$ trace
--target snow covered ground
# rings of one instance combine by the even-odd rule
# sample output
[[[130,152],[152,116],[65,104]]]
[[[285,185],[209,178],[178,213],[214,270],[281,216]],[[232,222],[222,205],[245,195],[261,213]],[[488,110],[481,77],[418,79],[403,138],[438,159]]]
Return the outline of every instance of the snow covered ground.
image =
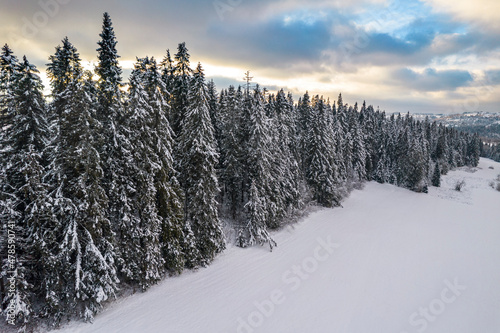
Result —
[[[71,323],[59,332],[125,333],[150,332],[268,332],[403,333],[421,332],[460,333],[480,332],[489,333],[500,332],[500,193],[488,185],[500,172],[500,164],[483,159],[475,172],[466,168],[451,172],[443,178],[441,188],[430,188],[429,194],[420,194],[385,184],[367,183],[365,189],[354,191],[343,204],[344,208],[324,209],[313,213],[301,222],[274,234],[279,246],[269,253],[267,246],[243,249],[230,246],[210,267],[165,280],[145,293],[138,293],[116,301],[97,316],[93,324]],[[453,191],[456,180],[465,179],[466,185],[462,192]]]

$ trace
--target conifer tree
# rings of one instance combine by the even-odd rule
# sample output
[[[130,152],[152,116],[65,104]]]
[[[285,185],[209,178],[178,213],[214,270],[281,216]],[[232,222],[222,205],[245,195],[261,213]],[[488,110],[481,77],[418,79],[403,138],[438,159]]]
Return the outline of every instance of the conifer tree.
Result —
[[[99,152],[97,151],[98,143],[96,133],[100,133],[102,125],[93,116],[92,108],[97,108],[97,97],[89,93],[92,88],[91,74],[80,74],[73,79],[63,93],[66,102],[61,121],[61,142],[65,142],[65,156],[59,160],[65,171],[62,190],[65,197],[70,200],[74,208],[70,215],[63,218],[61,225],[63,241],[59,257],[66,267],[63,276],[68,277],[67,291],[70,295],[68,300],[70,307],[76,306],[77,314],[87,320],[92,320],[94,315],[102,308],[102,303],[108,299],[114,297],[118,282],[115,262],[116,256],[113,245],[114,241],[112,227],[106,213],[108,205],[108,198],[102,184],[104,174]]]
[[[352,141],[352,160],[353,172],[354,180],[361,181],[365,180],[367,176],[366,174],[366,170],[367,152],[365,146],[364,134],[358,122],[355,122],[352,130],[353,134]]]
[[[246,231],[248,234],[248,239],[243,240],[242,247],[249,246],[256,244],[265,245],[263,244],[268,243],[272,252],[273,246],[277,246],[276,242],[274,241],[267,230],[266,223],[266,218],[267,214],[265,210],[265,204],[259,194],[259,191],[255,184],[255,180],[252,180],[251,187],[250,185],[249,199],[245,206],[247,213],[247,219]]]
[[[102,185],[104,174],[102,167],[101,155],[97,150],[101,145],[102,123],[95,118],[99,104],[91,73],[83,73],[79,58],[74,47],[64,39],[63,47],[56,50],[56,54],[52,59],[53,69],[51,77],[54,94],[54,112],[58,119],[57,138],[52,142],[50,171],[51,189],[50,196],[54,206],[53,218],[57,219],[57,223],[52,224],[52,231],[61,243],[51,249],[56,259],[49,262],[51,266],[47,274],[46,312],[58,321],[66,315],[76,315],[91,321],[93,316],[102,306],[103,302],[114,296],[118,282],[115,261],[116,257],[112,227],[107,215],[108,197]],[[70,55],[62,50],[70,50]]]
[[[293,147],[294,143],[292,134],[294,130],[293,105],[285,95],[284,91],[280,90],[277,94],[273,107],[273,111],[274,117],[271,122],[271,128],[275,133],[271,137],[271,147],[273,159],[271,175],[272,173],[275,179],[274,192],[271,196],[271,200],[275,202],[277,206],[277,219],[281,219],[289,210],[296,208],[299,202],[299,166],[293,151]]]
[[[189,106],[188,95],[190,88],[191,79],[193,75],[193,71],[190,67],[190,55],[184,42],[178,45],[178,50],[175,56],[175,63],[173,70],[172,96],[171,105],[172,108],[169,121],[176,136],[180,135],[182,129],[184,118]]]
[[[440,187],[441,181],[441,174],[440,167],[438,161],[436,161],[432,178],[432,185],[436,187]]]
[[[109,200],[109,206],[107,209],[107,215],[113,226],[118,224],[120,207],[120,199],[124,192],[123,186],[127,186],[124,179],[124,175],[120,174],[121,166],[124,161],[118,160],[120,147],[123,143],[119,140],[124,138],[119,133],[119,121],[124,116],[123,103],[123,95],[120,89],[122,85],[122,70],[118,63],[119,56],[116,49],[117,42],[109,13],[104,13],[103,18],[102,31],[99,36],[102,37],[98,43],[98,63],[95,70],[98,77],[97,86],[97,90],[98,106],[96,112],[97,118],[102,125],[99,135],[102,141],[99,147],[99,153],[101,158],[104,175],[102,182]]]
[[[328,125],[325,105],[323,99],[316,96],[313,102],[313,110],[314,114],[311,129],[311,139],[309,155],[311,159],[310,165],[307,174],[307,179],[313,191],[313,198],[320,204],[328,207],[340,205],[340,197],[336,189],[338,182],[337,175],[337,171],[330,157],[334,154],[332,144],[333,140],[331,136],[332,131]]]
[[[309,146],[310,142],[312,119],[313,114],[310,103],[310,98],[308,92],[306,92],[303,97],[303,98],[299,100],[297,111],[298,113],[297,122],[298,120],[297,128],[299,139],[299,146],[301,165],[302,172],[305,174],[309,164],[310,164],[310,157],[307,153],[311,151]]]
[[[10,106],[12,111],[12,105],[9,105],[12,100],[12,93],[11,86],[18,67],[18,60],[9,46],[6,44],[2,47],[2,51],[0,55],[0,128],[2,129],[12,125],[12,119],[13,113],[8,110]],[[0,141],[4,131],[0,129],[0,139]]]
[[[15,254],[7,258],[2,255],[2,279],[8,277],[14,279],[14,292],[3,295],[2,303],[6,306],[12,302],[15,306],[13,314],[17,323],[25,325],[32,315],[32,301],[34,297],[34,283],[38,283],[36,266],[41,254],[38,247],[40,243],[37,238],[41,235],[36,233],[39,221],[42,216],[46,200],[47,188],[42,179],[44,172],[42,153],[48,143],[49,135],[45,104],[42,93],[43,87],[36,68],[24,57],[22,62],[16,65],[16,69],[11,72],[11,82],[5,87],[10,97],[7,111],[12,120],[12,124],[3,129],[5,132],[0,143],[3,181],[0,185],[0,200],[3,205],[1,214],[2,228],[6,228],[15,234]],[[7,237],[2,237],[0,245],[2,254],[11,254],[11,243]]]
[[[200,256],[199,265],[207,265],[214,259],[215,255],[225,249],[225,243],[220,221],[218,215],[218,210],[216,198],[218,190],[218,183],[215,169],[218,157],[217,153],[213,127],[211,122],[208,108],[207,91],[202,66],[198,64],[191,83],[188,98],[188,107],[180,138],[180,147],[184,153],[181,163],[184,174],[182,181],[186,198],[186,218],[192,229]]]
[[[148,102],[153,111],[151,128],[152,140],[151,145],[158,157],[158,164],[161,166],[155,174],[155,184],[157,191],[157,201],[158,213],[162,220],[161,242],[167,269],[171,272],[181,272],[185,262],[191,267],[196,254],[191,251],[194,245],[187,235],[191,234],[190,226],[184,223],[183,206],[183,196],[180,185],[177,179],[177,172],[174,167],[173,154],[173,148],[174,144],[173,133],[167,118],[169,106],[165,98],[168,94],[166,87],[160,76],[154,58],[146,60],[147,64],[145,74],[146,89],[148,93]]]
[[[221,148],[224,152],[223,167],[221,178],[224,183],[225,195],[231,216],[234,220],[242,204],[242,180],[243,168],[242,161],[243,155],[241,130],[240,129],[242,118],[242,109],[243,97],[240,87],[237,91],[233,86],[230,86],[221,101],[221,114],[223,119],[221,144]]]
[[[253,181],[264,204],[266,226],[271,227],[277,227],[276,212],[276,200],[279,198],[271,198],[272,192],[272,186],[276,179],[272,168],[273,159],[272,140],[271,136],[273,132],[272,124],[271,120],[267,117],[265,112],[264,97],[258,84],[253,92],[253,96],[251,100],[251,112],[249,116],[248,126],[249,136],[247,143],[245,159],[247,162],[246,166],[249,182],[245,189],[247,192],[247,197],[249,200],[250,186]]]
[[[173,88],[173,62],[171,58],[170,51],[171,50],[167,49],[166,54],[164,58],[160,64],[161,70],[161,77],[163,81],[165,84],[166,89],[168,92],[168,100],[170,100],[171,95],[170,95]]]
[[[129,100],[128,106],[129,114],[127,127],[130,132],[130,139],[133,150],[132,154],[134,162],[132,166],[135,174],[133,211],[132,218],[127,224],[122,225],[120,245],[123,249],[123,269],[129,279],[137,282],[144,290],[161,278],[164,261],[162,257],[160,239],[162,222],[156,204],[157,189],[155,185],[155,176],[161,167],[159,157],[155,149],[155,140],[153,131],[154,111],[149,101],[149,97],[145,85],[147,84],[145,72],[147,63],[147,59],[139,59],[130,79]]]

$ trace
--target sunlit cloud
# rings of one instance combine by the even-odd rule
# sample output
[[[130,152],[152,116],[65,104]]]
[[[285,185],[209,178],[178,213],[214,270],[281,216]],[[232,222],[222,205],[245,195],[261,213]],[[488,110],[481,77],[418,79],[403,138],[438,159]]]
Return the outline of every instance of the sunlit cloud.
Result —
[[[499,111],[500,97],[498,93],[500,62],[500,22],[496,17],[500,9],[500,3],[495,0],[464,1],[430,0],[355,0],[343,1],[321,0],[274,0],[230,1],[230,9],[221,16],[211,1],[194,0],[182,2],[170,0],[120,1],[71,1],[57,9],[57,14],[50,15],[36,2],[4,1],[0,17],[0,43],[7,42],[19,57],[25,55],[40,68],[46,87],[48,82],[44,74],[49,55],[66,35],[78,49],[86,69],[93,69],[97,60],[97,48],[103,11],[110,11],[117,38],[124,83],[128,80],[137,57],[153,56],[160,62],[169,48],[173,58],[179,42],[186,42],[191,55],[192,67],[201,61],[208,79],[214,79],[219,89],[243,84],[243,74],[250,69],[254,82],[268,87],[270,91],[281,88],[292,92],[297,99],[307,90],[311,94],[320,94],[335,100],[341,91],[349,103],[367,101],[391,112],[399,111],[426,112],[450,110],[449,105],[461,105],[474,98],[481,100],[476,105],[486,111]],[[34,34],[23,33],[36,15],[46,15],[47,19]]]

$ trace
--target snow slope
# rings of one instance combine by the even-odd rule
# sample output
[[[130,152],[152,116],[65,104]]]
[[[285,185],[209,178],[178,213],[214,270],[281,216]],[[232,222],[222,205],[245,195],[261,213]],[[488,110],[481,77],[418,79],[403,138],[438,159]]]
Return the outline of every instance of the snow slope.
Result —
[[[59,332],[125,333],[150,332],[316,332],[382,333],[441,332],[465,333],[476,332],[491,333],[500,332],[500,193],[488,186],[500,172],[500,163],[482,159],[476,172],[466,169],[453,171],[443,178],[442,188],[430,188],[429,194],[418,194],[386,184],[368,183],[363,191],[354,191],[344,203],[344,208],[326,209],[313,213],[303,221],[274,234],[278,246],[271,254],[266,246],[244,249],[229,247],[210,267],[165,280],[145,293],[138,293],[115,302],[99,315],[93,324],[71,323]],[[452,189],[458,179],[465,179],[466,185],[462,193]]]

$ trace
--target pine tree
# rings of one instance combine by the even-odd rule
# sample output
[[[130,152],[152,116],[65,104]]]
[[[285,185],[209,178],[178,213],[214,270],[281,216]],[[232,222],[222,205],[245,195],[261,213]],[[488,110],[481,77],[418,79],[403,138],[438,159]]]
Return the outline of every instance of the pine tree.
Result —
[[[188,94],[190,90],[190,83],[193,75],[193,71],[190,67],[190,56],[186,47],[185,43],[180,43],[178,46],[178,51],[175,56],[175,63],[173,70],[172,96],[171,105],[172,109],[169,120],[176,136],[180,135],[185,117],[185,115],[189,107]]]
[[[146,89],[148,93],[148,103],[153,109],[151,128],[152,141],[151,145],[158,158],[158,163],[160,167],[155,174],[155,184],[157,192],[157,206],[159,215],[162,219],[161,241],[167,269],[171,272],[181,272],[185,263],[190,267],[195,259],[194,253],[189,254],[193,245],[184,233],[190,234],[189,225],[184,224],[183,205],[183,196],[180,185],[177,179],[178,174],[174,167],[173,154],[173,148],[174,144],[173,135],[167,116],[168,105],[166,99],[168,92],[157,68],[156,63],[153,57],[148,61],[146,57],[147,64],[145,74]]]
[[[119,219],[120,203],[120,199],[125,190],[122,188],[127,186],[123,175],[121,173],[123,161],[118,160],[120,147],[123,143],[119,140],[124,138],[119,134],[120,120],[124,116],[123,101],[123,95],[120,89],[122,80],[121,76],[122,72],[118,62],[119,56],[116,49],[117,42],[112,24],[111,19],[108,13],[104,13],[103,18],[102,31],[100,34],[101,39],[98,43],[98,63],[95,70],[98,77],[97,88],[98,107],[96,111],[97,118],[102,125],[99,135],[102,141],[99,147],[99,153],[101,158],[104,175],[102,182],[104,188],[109,199],[109,206],[107,209],[107,215],[114,227]]]
[[[169,93],[169,101],[171,96],[171,92],[173,89],[173,77],[174,79],[173,73],[174,69],[173,68],[173,62],[171,58],[170,51],[171,50],[167,49],[166,54],[164,58],[160,64],[161,68],[161,77],[165,85],[166,89]]]
[[[277,213],[276,219],[278,220],[287,214],[288,211],[298,207],[300,195],[299,192],[299,175],[300,171],[296,156],[293,152],[294,143],[292,133],[294,132],[293,103],[290,95],[288,99],[282,89],[277,94],[273,109],[274,118],[271,121],[271,128],[275,132],[271,136],[271,153],[273,157],[272,169],[271,173],[275,176],[274,191],[270,199],[276,203]]]
[[[66,88],[74,77],[73,78],[74,73],[81,73],[81,60],[77,49],[72,45],[66,36],[62,41],[62,45],[57,46],[55,54],[49,57],[50,62],[47,66],[47,73],[48,77],[51,81],[52,92],[53,98],[57,99],[58,95],[62,93]]]
[[[337,192],[338,176],[335,166],[332,162],[333,149],[332,144],[333,140],[331,136],[332,131],[328,125],[325,105],[323,99],[316,96],[313,102],[313,110],[314,114],[311,127],[310,139],[311,139],[309,155],[311,158],[310,166],[307,172],[307,179],[313,191],[313,198],[320,204],[328,207],[340,205],[340,196]]]
[[[249,201],[250,187],[253,181],[264,205],[266,227],[275,228],[279,226],[277,218],[277,207],[276,203],[283,198],[272,197],[276,194],[274,187],[277,179],[277,175],[273,173],[273,154],[275,151],[272,146],[272,137],[274,130],[272,121],[266,115],[265,110],[264,97],[258,84],[253,93],[250,106],[251,111],[247,125],[249,133],[245,154],[246,167],[248,176],[249,183],[245,186],[246,197]]]
[[[266,218],[265,203],[263,203],[258,190],[253,180],[250,187],[249,199],[245,206],[247,212],[248,220],[246,227],[246,231],[248,234],[248,239],[243,241],[240,245],[242,247],[251,246],[257,243],[263,245],[268,242],[272,252],[273,247],[277,245],[270,235],[266,227]]]
[[[212,261],[217,253],[221,252],[225,247],[224,238],[218,215],[218,210],[216,198],[218,190],[218,183],[215,169],[218,159],[213,127],[210,118],[207,99],[207,90],[201,65],[199,63],[194,74],[188,97],[188,107],[180,139],[180,146],[183,152],[183,157],[181,164],[185,175],[182,180],[186,198],[186,218],[192,229],[200,255],[199,264],[206,265]]]
[[[230,86],[226,94],[222,97],[221,104],[221,113],[223,120],[221,135],[221,150],[224,151],[223,168],[221,178],[224,183],[224,192],[231,217],[235,220],[242,204],[242,186],[243,166],[242,131],[240,130],[242,118],[242,109],[243,97],[240,87],[237,91],[233,86]]]
[[[366,170],[367,152],[365,146],[364,134],[358,122],[356,121],[353,126],[352,149],[352,162],[353,168],[354,180],[358,181],[362,181],[366,179]]]
[[[34,296],[34,283],[38,283],[36,274],[37,260],[41,255],[36,233],[46,200],[46,186],[41,179],[44,172],[42,153],[48,143],[49,131],[46,116],[45,104],[42,93],[43,87],[36,68],[24,56],[23,60],[11,74],[11,81],[6,89],[10,96],[9,106],[7,110],[12,120],[12,124],[5,128],[0,147],[2,162],[2,173],[5,180],[1,183],[0,194],[0,200],[3,204],[2,211],[2,226],[15,234],[14,243],[9,242],[10,237],[2,238],[1,249],[2,254],[11,254],[11,243],[15,246],[15,254],[9,258],[2,256],[2,279],[9,277],[15,280],[14,294],[10,293],[3,295],[2,303],[6,306],[12,301],[15,306],[13,314],[16,322],[23,325],[28,322],[33,312],[32,303]]]
[[[66,68],[66,72],[55,71],[52,79],[55,92],[54,103],[55,112],[58,116],[58,128],[57,137],[53,142],[49,178],[52,184],[50,195],[54,206],[53,216],[57,219],[52,231],[61,242],[52,251],[56,258],[49,262],[52,266],[46,277],[47,283],[46,312],[58,321],[67,315],[76,315],[91,321],[94,314],[100,310],[103,302],[114,296],[118,282],[115,264],[114,233],[107,215],[108,197],[102,185],[104,174],[102,166],[101,156],[97,149],[101,144],[102,123],[95,119],[99,103],[96,89],[92,80],[92,74],[83,72],[78,57],[72,56],[73,65]],[[60,87],[61,92],[57,93],[59,75],[68,75],[70,81]],[[71,46],[75,55],[77,50]],[[62,59],[57,56],[54,60]]]
[[[441,174],[440,167],[438,161],[436,161],[432,178],[432,185],[436,187],[440,187],[441,181]]]
[[[299,140],[299,144],[300,158],[302,173],[305,174],[310,162],[311,157],[307,154],[310,150],[310,140],[312,120],[313,115],[312,110],[310,103],[310,98],[308,93],[306,92],[301,100],[299,100],[297,111],[298,113],[297,121],[297,125]]]
[[[136,281],[144,290],[161,278],[164,261],[162,256],[160,239],[162,220],[158,213],[156,202],[157,189],[155,185],[155,176],[161,167],[158,155],[154,148],[155,142],[153,129],[154,111],[149,101],[149,97],[145,87],[147,83],[144,69],[140,68],[148,63],[143,59],[138,59],[138,63],[130,79],[128,128],[130,132],[130,138],[133,149],[132,155],[134,161],[133,165],[135,174],[135,188],[132,219],[122,226],[120,244],[123,249],[123,270],[129,280]]]
[[[12,100],[12,93],[11,86],[15,76],[18,66],[18,60],[9,46],[6,43],[2,48],[2,52],[0,55],[0,130],[0,141],[3,134],[3,129],[12,125],[12,119],[13,113],[9,111],[9,106],[12,111],[12,105],[9,104]]]

